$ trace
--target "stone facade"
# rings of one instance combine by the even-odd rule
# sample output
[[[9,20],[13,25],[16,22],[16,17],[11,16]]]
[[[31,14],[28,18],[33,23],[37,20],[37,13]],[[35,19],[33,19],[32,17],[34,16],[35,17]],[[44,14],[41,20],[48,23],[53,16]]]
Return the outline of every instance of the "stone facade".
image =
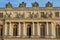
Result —
[[[31,8],[27,8],[26,5],[26,3],[22,2],[19,6],[19,8],[15,9],[17,8],[13,8],[11,3],[9,2],[10,3],[6,4],[6,8],[4,9],[0,9],[0,40],[60,40],[59,37],[60,39],[60,8],[54,7],[53,7],[52,3],[48,2],[47,4],[46,2],[46,7],[39,7],[39,4],[36,2],[32,3],[32,7]]]

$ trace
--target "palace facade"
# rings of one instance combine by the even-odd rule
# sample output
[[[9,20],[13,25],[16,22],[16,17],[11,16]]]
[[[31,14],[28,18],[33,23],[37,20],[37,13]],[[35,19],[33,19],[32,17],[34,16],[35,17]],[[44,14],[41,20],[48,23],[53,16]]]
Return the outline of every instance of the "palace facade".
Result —
[[[13,8],[11,3],[9,1],[6,5],[6,8],[0,8],[0,40],[60,40],[60,8],[56,7],[53,7],[53,4],[49,2],[46,3],[45,7],[39,7],[39,4],[36,2],[32,3],[32,7],[26,7],[26,3],[22,2],[21,5],[20,3],[18,8]]]

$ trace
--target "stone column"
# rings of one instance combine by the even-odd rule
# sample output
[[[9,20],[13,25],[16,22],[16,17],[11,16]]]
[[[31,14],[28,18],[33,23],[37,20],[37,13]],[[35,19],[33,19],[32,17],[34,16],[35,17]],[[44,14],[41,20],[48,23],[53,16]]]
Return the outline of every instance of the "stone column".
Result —
[[[4,36],[7,36],[7,31],[8,33],[7,29],[8,27],[7,26],[7,22],[5,22],[4,32]]]
[[[25,22],[23,22],[23,37],[26,37],[27,36],[26,29],[27,31],[25,24]]]
[[[40,37],[40,26],[38,22],[37,23],[37,37]]]
[[[34,37],[35,36],[35,32],[34,21],[32,24],[32,37]]]
[[[12,30],[13,32],[11,23],[10,21],[9,26],[9,37],[10,35],[12,38],[13,34]]]
[[[47,32],[46,35],[47,33],[46,37],[49,38],[49,26],[47,21],[46,26],[47,31],[46,29]]]
[[[55,26],[55,23],[52,22],[51,25],[52,34],[51,38],[56,38]]]
[[[18,36],[21,37],[21,25],[19,21],[18,30]]]

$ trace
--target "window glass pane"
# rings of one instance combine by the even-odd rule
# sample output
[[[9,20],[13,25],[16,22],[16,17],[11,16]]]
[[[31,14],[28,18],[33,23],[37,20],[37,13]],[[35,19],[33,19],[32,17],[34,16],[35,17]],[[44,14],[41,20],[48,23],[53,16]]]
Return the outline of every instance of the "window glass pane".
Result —
[[[55,16],[58,17],[59,17],[59,12],[55,12]]]

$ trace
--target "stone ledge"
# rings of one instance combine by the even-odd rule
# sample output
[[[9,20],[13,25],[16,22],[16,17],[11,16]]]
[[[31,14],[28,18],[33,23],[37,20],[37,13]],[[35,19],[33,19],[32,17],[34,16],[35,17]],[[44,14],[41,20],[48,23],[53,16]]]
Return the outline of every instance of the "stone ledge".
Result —
[[[5,38],[0,38],[0,40],[60,40],[60,38],[21,38],[11,37],[7,37]]]
[[[44,39],[40,38],[42,39],[36,38],[38,39],[34,38],[20,38],[16,39],[15,37],[15,39],[13,38],[11,39],[7,38],[3,40],[60,40],[60,39]]]

